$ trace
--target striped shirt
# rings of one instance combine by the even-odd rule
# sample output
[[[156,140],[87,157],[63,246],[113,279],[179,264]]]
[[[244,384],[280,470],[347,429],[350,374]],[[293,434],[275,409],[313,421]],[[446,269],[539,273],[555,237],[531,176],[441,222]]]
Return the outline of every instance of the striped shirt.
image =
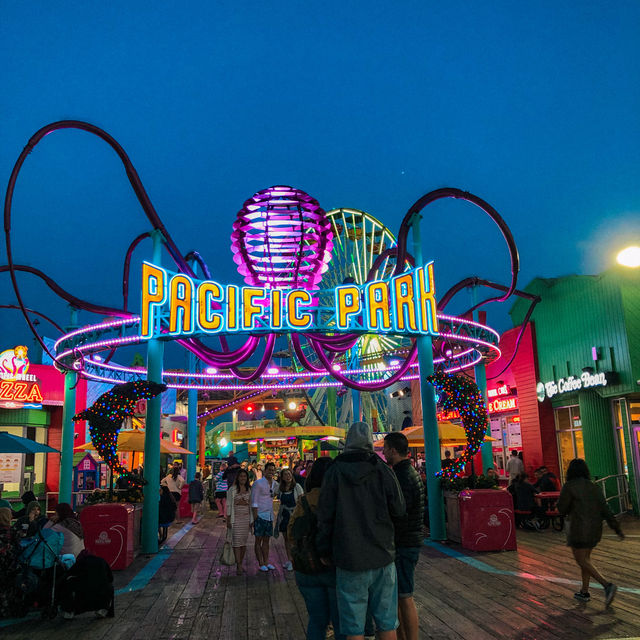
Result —
[[[227,479],[222,477],[224,472],[220,470],[215,477],[216,487],[215,492],[226,492],[228,489],[228,484]]]

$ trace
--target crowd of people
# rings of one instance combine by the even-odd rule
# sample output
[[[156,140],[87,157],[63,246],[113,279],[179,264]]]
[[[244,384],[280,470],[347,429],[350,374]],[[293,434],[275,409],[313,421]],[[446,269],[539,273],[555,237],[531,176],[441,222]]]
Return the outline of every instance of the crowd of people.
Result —
[[[0,498],[0,574],[4,577],[0,582],[0,618],[24,615],[30,607],[50,601],[50,592],[54,590],[64,618],[73,618],[76,613],[93,610],[99,618],[113,615],[114,596],[113,589],[113,577],[107,562],[85,551],[84,532],[77,515],[68,503],[58,503],[50,518],[45,517],[40,504],[33,493],[29,491],[22,495],[22,508],[14,511],[9,502]],[[58,567],[57,579],[52,564]]]
[[[424,536],[425,487],[418,465],[410,457],[407,437],[398,431],[384,436],[383,457],[375,453],[369,425],[359,422],[352,425],[347,434],[344,451],[334,459],[329,457],[293,462],[277,470],[273,461],[262,465],[239,461],[232,454],[214,474],[208,465],[187,485],[192,524],[200,522],[206,496],[224,519],[237,575],[245,573],[246,554],[251,538],[259,572],[275,571],[271,558],[270,540],[282,535],[287,558],[282,568],[293,573],[309,615],[307,636],[310,640],[323,639],[330,624],[336,638],[358,639],[375,635],[384,640],[418,638],[418,617],[413,598],[414,576]],[[20,571],[21,542],[58,534],[60,558],[70,558],[69,581],[64,585],[60,600],[65,618],[92,608],[101,617],[113,611],[113,580],[108,565],[85,551],[82,524],[69,504],[58,503],[52,516],[47,519],[33,492],[24,493],[19,511],[0,497],[0,569],[7,575]],[[582,585],[575,598],[584,603],[590,599],[589,584],[592,577],[603,586],[607,607],[615,596],[617,586],[603,577],[591,561],[591,552],[601,539],[603,519],[623,538],[619,524],[608,508],[600,488],[592,481],[584,459],[571,461],[556,507],[559,514],[571,518],[566,540],[581,571]],[[535,494],[559,490],[557,478],[544,466],[535,470],[536,483],[529,483],[522,461],[514,450],[507,467],[516,512],[531,512],[530,525],[548,506],[535,504]],[[187,484],[184,471],[178,461],[161,477],[159,505],[159,543],[166,541],[171,523],[175,521],[183,487]],[[25,598],[15,590],[19,581],[0,584],[0,617],[10,615],[17,597]],[[87,580],[98,585],[91,602],[85,601]]]

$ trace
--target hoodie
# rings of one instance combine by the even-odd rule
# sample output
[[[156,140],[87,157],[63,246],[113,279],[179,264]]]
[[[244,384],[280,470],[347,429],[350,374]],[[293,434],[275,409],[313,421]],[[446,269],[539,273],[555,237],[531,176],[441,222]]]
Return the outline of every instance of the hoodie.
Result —
[[[320,493],[317,512],[318,530],[316,545],[321,557],[331,558],[337,567],[351,571],[362,571],[380,568],[388,565],[395,560],[394,523],[405,515],[405,504],[401,489],[393,472],[373,451],[371,436],[367,424],[355,423],[349,431],[345,445],[345,452],[337,457],[325,475]]]

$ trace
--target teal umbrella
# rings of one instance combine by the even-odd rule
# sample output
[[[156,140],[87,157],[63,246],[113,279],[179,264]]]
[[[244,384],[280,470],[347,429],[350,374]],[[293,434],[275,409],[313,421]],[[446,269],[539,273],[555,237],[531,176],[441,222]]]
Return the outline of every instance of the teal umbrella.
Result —
[[[4,432],[0,432],[0,453],[17,453],[21,454],[36,453],[61,453],[53,448],[26,438],[17,436]]]

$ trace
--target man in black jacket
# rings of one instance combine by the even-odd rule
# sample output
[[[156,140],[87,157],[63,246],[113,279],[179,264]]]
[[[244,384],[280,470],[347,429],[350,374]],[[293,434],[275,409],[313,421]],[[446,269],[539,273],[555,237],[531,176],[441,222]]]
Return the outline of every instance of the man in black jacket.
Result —
[[[367,606],[375,621],[380,639],[385,640],[396,640],[397,614],[397,584],[395,566],[394,521],[405,515],[404,498],[394,474],[374,452],[371,432],[367,424],[359,422],[352,424],[346,437],[345,450],[328,470],[323,480],[317,511],[318,532],[316,539],[317,552],[326,564],[332,560],[336,567],[336,586],[341,632],[346,634],[348,640],[363,639]]]
[[[395,534],[396,556],[395,561],[398,584],[398,615],[399,619],[398,638],[402,640],[418,640],[418,616],[413,597],[415,569],[423,542],[423,521],[425,498],[424,485],[419,475],[412,465],[409,456],[408,441],[405,435],[399,432],[393,432],[385,435],[383,453],[387,461],[392,465],[403,494],[406,505],[406,516],[395,523]]]

